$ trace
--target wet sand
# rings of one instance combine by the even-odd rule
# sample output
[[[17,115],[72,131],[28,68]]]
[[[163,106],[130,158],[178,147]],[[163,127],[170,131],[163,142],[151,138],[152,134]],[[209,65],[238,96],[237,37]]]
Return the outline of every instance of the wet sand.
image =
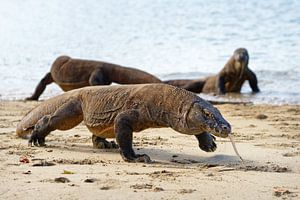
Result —
[[[16,125],[25,113],[40,103],[38,102],[0,101],[0,199],[135,199],[300,199],[300,105],[285,105],[281,106],[265,105],[217,105],[225,117],[232,125],[238,150],[245,161],[243,165],[236,156],[228,139],[217,138],[218,149],[212,153],[207,153],[200,150],[194,137],[178,133],[169,128],[149,129],[139,133],[134,133],[134,146],[137,153],[146,153],[156,162],[149,164],[124,162],[116,150],[107,151],[92,148],[91,135],[83,124],[69,131],[55,131],[46,138],[47,147],[27,147],[27,141],[16,137],[15,132]]]

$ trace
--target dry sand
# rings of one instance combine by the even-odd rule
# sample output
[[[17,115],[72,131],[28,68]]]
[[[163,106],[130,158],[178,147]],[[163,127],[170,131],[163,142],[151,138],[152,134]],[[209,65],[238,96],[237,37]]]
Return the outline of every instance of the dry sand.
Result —
[[[300,199],[300,106],[240,105],[223,105],[217,106],[232,125],[238,149],[245,161],[244,165],[238,160],[228,139],[217,138],[218,149],[212,153],[207,153],[200,150],[194,137],[178,133],[168,128],[154,129],[149,129],[139,133],[134,133],[134,147],[138,153],[146,153],[156,162],[149,164],[124,162],[117,151],[108,151],[93,149],[91,142],[91,135],[83,124],[69,131],[55,131],[46,138],[47,147],[28,147],[26,140],[15,137],[15,127],[25,113],[40,103],[37,102],[3,101],[0,104],[0,199],[130,199],[292,199]],[[35,166],[41,164],[55,164],[52,166]],[[60,183],[67,180],[71,182]]]

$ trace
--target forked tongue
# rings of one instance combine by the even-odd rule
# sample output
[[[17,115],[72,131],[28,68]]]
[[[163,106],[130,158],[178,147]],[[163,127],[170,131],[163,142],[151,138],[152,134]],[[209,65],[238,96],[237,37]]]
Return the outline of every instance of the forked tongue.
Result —
[[[235,144],[235,141],[234,141],[232,136],[231,135],[230,133],[228,136],[232,144],[234,150],[236,154],[240,159],[243,163],[244,161],[238,152]]]

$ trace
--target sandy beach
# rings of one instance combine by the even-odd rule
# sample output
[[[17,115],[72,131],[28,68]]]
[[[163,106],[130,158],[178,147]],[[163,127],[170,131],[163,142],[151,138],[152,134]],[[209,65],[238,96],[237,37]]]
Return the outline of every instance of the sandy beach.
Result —
[[[300,18],[300,1],[289,1],[285,0],[269,1],[254,0],[248,1],[202,1],[196,0],[184,1],[180,0],[164,1],[126,1],[115,0],[105,1],[91,0],[87,1],[61,0],[42,1],[32,0],[0,1],[0,151],[0,200],[77,200],[103,199],[132,200],[222,200],[231,199],[238,200],[249,199],[300,200]],[[226,120],[231,124],[233,135],[238,150],[244,161],[243,163],[236,154],[229,139],[216,137],[217,148],[215,152],[208,153],[201,150],[195,137],[178,133],[170,128],[148,129],[132,135],[135,153],[149,155],[153,163],[130,163],[123,161],[118,150],[102,150],[93,148],[91,139],[92,135],[83,123],[68,131],[53,131],[46,139],[46,147],[28,147],[28,140],[16,137],[16,128],[23,116],[46,99],[64,93],[58,84],[48,84],[38,102],[21,101],[33,93],[38,84],[43,88],[41,83],[50,83],[52,79],[61,84],[66,83],[71,89],[73,77],[75,85],[81,85],[81,79],[86,77],[89,82],[120,84],[132,82],[135,77],[144,83],[146,79],[135,71],[128,73],[122,70],[97,70],[92,73],[93,78],[84,72],[84,68],[55,70],[64,81],[57,80],[48,74],[55,60],[62,55],[80,59],[99,61],[142,70],[155,76],[163,81],[172,80],[199,80],[217,74],[219,78],[211,84],[222,89],[222,80],[235,91],[246,78],[240,92],[223,95],[200,93],[199,97],[213,101],[224,101],[232,103],[216,105]],[[240,59],[247,65],[234,64],[229,77],[220,73],[231,58]],[[237,48],[246,48],[248,53],[242,56],[232,56]],[[253,93],[256,84],[256,76],[260,93]],[[254,104],[239,104],[238,102],[250,102]],[[69,76],[68,72],[78,73]],[[110,66],[105,63],[98,66]],[[234,82],[228,83],[228,77]],[[249,68],[255,75],[249,73]]]
[[[217,138],[218,149],[212,153],[207,153],[200,150],[194,137],[178,133],[169,128],[149,129],[139,133],[134,133],[134,145],[136,152],[148,154],[154,162],[150,164],[124,162],[116,150],[107,151],[92,148],[91,135],[83,123],[70,131],[55,131],[46,138],[47,147],[28,147],[26,140],[15,137],[15,127],[25,113],[41,102],[0,101],[0,199],[164,199],[299,199],[300,195],[300,105],[217,105],[224,117],[231,123],[238,149],[245,162],[241,163],[235,154],[228,139]]]

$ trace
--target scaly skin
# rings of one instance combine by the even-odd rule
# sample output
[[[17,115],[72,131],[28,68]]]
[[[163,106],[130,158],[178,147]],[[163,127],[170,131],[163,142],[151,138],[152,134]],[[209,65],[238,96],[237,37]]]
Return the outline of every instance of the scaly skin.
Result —
[[[134,68],[124,67],[119,65],[98,61],[86,60],[78,59],[74,59],[67,56],[61,56],[56,59],[52,65],[50,72],[46,74],[44,78],[39,83],[34,93],[31,97],[26,98],[26,100],[37,100],[43,92],[48,84],[54,82],[60,86],[62,90],[67,91],[87,86],[102,85],[110,85],[112,82],[122,84],[132,84],[155,83],[160,83],[161,81],[154,76],[148,73]]]
[[[188,80],[175,80],[163,81],[165,83],[186,89],[186,90],[191,91],[197,93],[212,93],[223,94],[233,92],[240,93],[242,86],[247,79],[253,92],[259,92],[259,89],[257,85],[257,79],[255,74],[248,68],[249,56],[247,50],[243,48],[238,48],[240,49],[236,49],[234,53],[221,71],[216,75],[210,76],[202,79]]]
[[[227,137],[231,132],[230,124],[224,119],[218,110],[209,103],[192,93],[180,88],[164,84],[142,84],[138,85],[106,86],[96,86],[79,89],[68,92],[45,101],[26,115],[17,126],[17,134],[22,137],[32,132],[29,143],[39,146],[45,145],[45,137],[52,131],[57,130],[67,130],[73,128],[83,120],[88,129],[93,133],[93,139],[94,147],[107,148],[116,148],[117,145],[106,141],[105,138],[116,138],[123,160],[131,162],[150,162],[149,156],[135,154],[132,147],[132,132],[138,132],[148,128],[169,127],[181,133],[191,135],[195,135],[199,142],[199,147],[205,151],[214,151],[216,148],[215,139],[211,134],[222,137]]]

